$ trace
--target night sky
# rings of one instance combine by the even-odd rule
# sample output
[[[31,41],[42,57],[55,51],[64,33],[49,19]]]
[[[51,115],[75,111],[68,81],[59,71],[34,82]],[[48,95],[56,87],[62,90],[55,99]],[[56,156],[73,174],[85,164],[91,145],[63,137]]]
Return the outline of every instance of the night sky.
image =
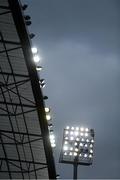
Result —
[[[48,96],[47,105],[51,107],[54,127],[54,131],[56,135],[57,146],[54,152],[57,172],[60,174],[61,178],[72,178],[72,165],[62,164],[58,163],[60,151],[62,144],[62,138],[63,130],[66,125],[77,126],[86,126],[95,129],[95,141],[93,165],[88,167],[84,166],[79,166],[78,171],[78,178],[87,178],[91,179],[96,178],[120,178],[120,127],[120,0],[22,0],[22,2],[27,2],[29,6],[26,13],[30,15],[32,19],[32,24],[29,28],[29,31],[35,33],[36,36],[33,41],[33,45],[38,46],[39,54],[42,58],[40,63],[44,68],[40,75],[41,78],[45,78],[47,83],[43,93]]]

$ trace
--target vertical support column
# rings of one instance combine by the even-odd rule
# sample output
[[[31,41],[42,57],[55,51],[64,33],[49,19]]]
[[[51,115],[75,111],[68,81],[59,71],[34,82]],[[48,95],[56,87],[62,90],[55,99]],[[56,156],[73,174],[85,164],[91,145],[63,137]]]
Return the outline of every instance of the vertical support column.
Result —
[[[76,180],[77,178],[77,166],[78,168],[77,160],[77,156],[74,160],[73,169],[73,179]]]

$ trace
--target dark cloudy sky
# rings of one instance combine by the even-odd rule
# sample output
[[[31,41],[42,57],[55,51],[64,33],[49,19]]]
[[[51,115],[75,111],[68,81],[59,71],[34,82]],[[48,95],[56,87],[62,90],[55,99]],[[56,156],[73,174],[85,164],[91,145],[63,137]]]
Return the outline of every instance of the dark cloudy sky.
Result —
[[[95,129],[95,152],[93,165],[89,167],[79,166],[78,171],[78,178],[120,178],[120,116],[120,0],[23,0],[29,4],[29,7],[27,11],[32,18],[32,24],[29,30],[37,34],[32,43],[39,48],[39,53],[42,57],[41,64],[44,68],[40,78],[46,78],[47,85],[43,92],[50,98],[46,103],[52,107],[53,120],[57,141],[57,146],[55,152],[57,173],[60,173],[61,178],[72,178],[72,165],[58,164],[59,155],[62,141],[62,136],[63,130],[66,125],[81,126],[87,126]]]

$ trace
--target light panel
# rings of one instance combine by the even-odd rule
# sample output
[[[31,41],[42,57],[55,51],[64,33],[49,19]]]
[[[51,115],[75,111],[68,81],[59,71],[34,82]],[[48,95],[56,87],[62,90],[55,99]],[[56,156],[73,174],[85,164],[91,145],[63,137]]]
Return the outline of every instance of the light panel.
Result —
[[[63,143],[63,149],[61,153],[62,155],[62,160],[65,162],[70,163],[74,163],[74,158],[77,158],[78,164],[84,164],[88,165],[92,164],[93,159],[93,155],[94,137],[94,131],[88,128],[84,127],[74,127],[66,126],[65,130],[64,128]],[[66,155],[63,154],[65,153]]]

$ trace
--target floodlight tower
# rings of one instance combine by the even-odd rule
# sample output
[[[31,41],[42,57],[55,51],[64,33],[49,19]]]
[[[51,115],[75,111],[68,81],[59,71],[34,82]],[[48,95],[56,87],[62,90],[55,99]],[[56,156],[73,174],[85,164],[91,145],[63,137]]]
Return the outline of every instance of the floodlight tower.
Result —
[[[60,157],[59,162],[64,163],[73,164],[73,179],[77,179],[77,169],[78,165],[85,165],[87,166],[92,164],[93,160],[93,155],[94,137],[94,131],[95,130],[82,127],[71,127],[67,126],[64,130],[63,136],[62,149],[60,155]]]

